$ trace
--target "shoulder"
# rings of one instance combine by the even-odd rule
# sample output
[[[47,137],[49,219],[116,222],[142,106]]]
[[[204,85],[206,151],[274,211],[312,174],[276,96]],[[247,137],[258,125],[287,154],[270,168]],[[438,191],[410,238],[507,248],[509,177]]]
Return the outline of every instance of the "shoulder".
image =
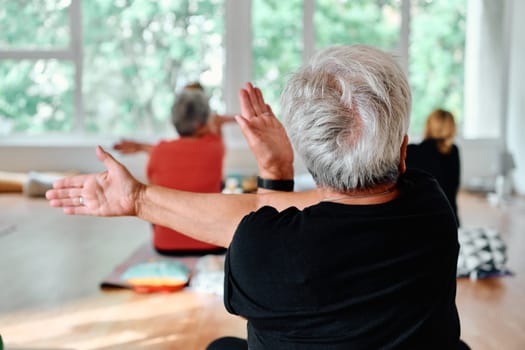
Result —
[[[416,156],[433,152],[437,152],[437,144],[435,140],[431,139],[426,139],[421,142],[422,143],[414,144],[409,144],[407,147],[407,153],[408,157],[412,156]]]
[[[439,188],[437,181],[433,175],[424,170],[419,169],[409,168],[405,173],[401,175],[398,181],[398,186],[403,190],[413,191],[418,190],[424,190],[424,192],[430,192],[437,191]]]
[[[201,141],[203,141],[211,143],[222,143],[223,141],[222,137],[220,134],[212,132],[209,132],[201,138]]]
[[[228,249],[228,260],[231,267],[236,273],[239,273],[247,278],[252,278],[246,275],[262,269],[261,261],[267,261],[269,267],[286,256],[285,252],[288,245],[286,242],[290,240],[290,232],[298,232],[298,230],[290,230],[290,222],[299,211],[297,208],[290,208],[280,212],[273,207],[265,206],[245,216],[236,228],[233,238]]]
[[[458,155],[459,155],[459,149],[457,145],[455,143],[454,145],[453,143],[452,148],[451,150],[453,154]]]
[[[288,224],[298,215],[302,212],[297,207],[290,207],[282,211],[278,211],[276,208],[269,206],[265,206],[245,216],[241,221],[239,225],[240,229],[248,228],[253,231],[267,230],[270,227],[284,227]]]
[[[435,201],[436,198],[442,198],[442,192],[439,184],[434,175],[423,169],[409,168],[405,173],[401,175],[398,181],[398,186],[404,195],[411,197],[414,202],[424,201],[429,198],[432,198],[431,203]]]
[[[181,139],[180,138],[178,139],[163,139],[158,142],[154,147],[155,148],[161,148],[170,147],[174,145],[176,145],[180,143]]]
[[[438,141],[435,139],[428,138],[430,139],[428,139],[423,140],[420,144],[420,148],[425,151],[437,152],[438,150]]]
[[[402,192],[400,201],[405,209],[411,208],[409,211],[421,213],[426,212],[433,212],[438,216],[449,211],[449,206],[448,201],[443,191],[436,178],[431,174],[423,170],[417,169],[409,169],[398,179],[398,186]]]
[[[412,157],[417,155],[419,150],[419,145],[415,144],[409,144],[407,147],[407,157]]]
[[[272,249],[271,245],[275,243],[276,239],[283,239],[298,232],[297,227],[297,223],[301,221],[303,211],[295,207],[291,207],[279,212],[276,208],[269,206],[265,206],[248,214],[241,220],[234,234],[232,242],[232,247],[250,250],[250,247],[257,251],[260,249]],[[271,247],[262,248],[268,245]]]
[[[407,150],[409,151],[413,151],[418,149],[419,147],[419,145],[414,143],[409,144],[407,146]]]

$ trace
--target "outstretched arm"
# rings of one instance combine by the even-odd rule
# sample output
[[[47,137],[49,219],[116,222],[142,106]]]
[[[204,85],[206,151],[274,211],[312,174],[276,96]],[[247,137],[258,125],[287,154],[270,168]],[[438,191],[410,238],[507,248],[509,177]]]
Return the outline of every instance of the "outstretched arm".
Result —
[[[222,135],[222,128],[224,124],[233,123],[236,121],[234,116],[224,115],[213,114],[210,118],[208,122],[209,130],[213,133],[220,135]]]
[[[154,145],[146,143],[141,143],[129,140],[124,139],[114,145],[113,148],[115,150],[122,154],[132,154],[140,152],[145,152],[149,154]]]
[[[125,167],[99,146],[96,150],[97,158],[103,163],[107,170],[101,173],[69,177],[56,181],[53,189],[45,193],[52,206],[63,208],[65,214],[104,216],[136,216],[147,221],[177,230],[199,240],[226,247],[230,244],[236,227],[242,218],[249,213],[265,205],[270,205],[280,210],[293,206],[301,208],[319,202],[317,192],[252,194],[233,195],[229,194],[201,194],[175,190],[141,183],[134,178]]]
[[[97,158],[103,163],[107,170],[101,173],[69,177],[56,181],[53,189],[45,193],[52,206],[63,208],[65,214],[105,216],[136,216],[147,221],[174,229],[196,239],[221,246],[229,246],[238,223],[245,215],[266,205],[272,206],[279,210],[294,206],[300,209],[320,201],[319,191],[299,192],[279,192],[273,191],[266,193],[234,195],[230,194],[202,194],[180,191],[141,183],[134,178],[126,168],[100,147],[96,147]],[[283,126],[275,117],[271,109],[265,102],[259,89],[248,84],[240,92],[241,104],[243,115],[236,118],[258,163],[260,174],[264,178],[277,180],[293,178],[293,151]]]

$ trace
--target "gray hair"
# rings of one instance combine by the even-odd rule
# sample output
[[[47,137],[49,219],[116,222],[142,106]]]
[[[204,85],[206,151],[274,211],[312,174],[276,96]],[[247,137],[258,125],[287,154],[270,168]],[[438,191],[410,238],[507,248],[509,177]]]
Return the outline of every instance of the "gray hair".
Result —
[[[318,186],[343,191],[369,188],[379,184],[395,182],[399,174],[400,154],[401,145],[408,129],[411,103],[411,94],[406,75],[391,55],[369,46],[357,45],[331,47],[316,54],[310,61],[292,75],[281,97],[282,113],[285,126],[292,142]]]
[[[192,89],[185,89],[176,96],[175,101],[172,107],[171,114],[172,122],[179,135],[184,136],[190,136],[194,135],[198,127],[206,124],[210,114],[210,109],[207,96],[201,91]]]

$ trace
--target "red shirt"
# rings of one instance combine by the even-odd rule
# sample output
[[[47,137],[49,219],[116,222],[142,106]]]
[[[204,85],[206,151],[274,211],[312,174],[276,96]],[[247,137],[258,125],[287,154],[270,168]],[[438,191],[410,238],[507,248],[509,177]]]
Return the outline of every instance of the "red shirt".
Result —
[[[204,193],[217,193],[221,191],[222,177],[222,168],[225,151],[221,136],[210,133],[198,138],[184,138],[168,141],[162,141],[151,150],[147,168],[147,177],[152,184],[180,190]],[[190,238],[178,232],[162,226],[154,225],[153,244],[157,249],[166,250],[199,250],[216,249],[216,246]]]

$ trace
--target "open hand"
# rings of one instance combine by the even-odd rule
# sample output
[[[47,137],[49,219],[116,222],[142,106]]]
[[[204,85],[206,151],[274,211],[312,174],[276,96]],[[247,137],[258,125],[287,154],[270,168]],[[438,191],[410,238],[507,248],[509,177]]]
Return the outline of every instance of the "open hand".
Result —
[[[65,214],[104,216],[133,216],[137,214],[136,205],[136,201],[140,194],[144,190],[145,185],[137,181],[123,165],[115,160],[111,155],[98,146],[96,149],[97,158],[103,163],[107,170],[100,173],[73,176],[64,178],[56,181],[51,190],[46,191],[46,198],[50,201],[50,205],[54,207],[62,207]]]
[[[253,87],[252,83],[247,83],[245,88],[240,90],[239,94],[241,107],[242,116],[235,117],[257,161],[259,169],[259,175],[264,178],[271,179],[293,179],[294,174],[293,165],[293,150],[291,144],[284,128],[280,122],[275,116],[270,106],[266,104],[260,89]]]

